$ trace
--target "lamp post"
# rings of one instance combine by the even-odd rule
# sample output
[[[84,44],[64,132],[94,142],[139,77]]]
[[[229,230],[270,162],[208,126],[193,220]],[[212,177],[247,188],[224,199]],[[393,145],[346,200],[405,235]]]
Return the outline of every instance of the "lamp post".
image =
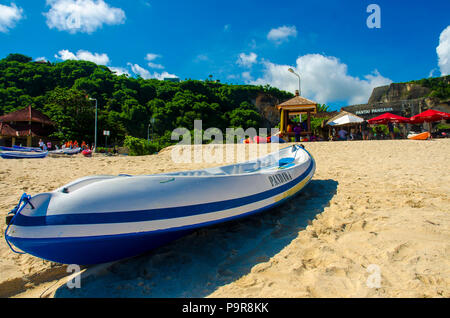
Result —
[[[93,98],[89,98],[89,100],[95,100],[95,131],[94,144],[95,146],[93,151],[96,152],[97,142],[97,99]]]
[[[152,135],[153,133],[153,126],[155,122],[155,118],[153,117],[152,116],[148,125],[147,136],[147,140],[149,143],[150,139],[150,135],[149,131],[150,129],[150,125],[152,128]]]
[[[299,81],[299,88],[298,93],[300,97],[301,95],[301,82],[300,75],[295,72],[292,68],[289,68],[288,71],[292,73],[298,77]],[[302,122],[302,116],[303,115],[299,114],[299,121]]]
[[[298,77],[299,81],[299,94],[301,97],[301,82],[300,75],[295,72],[292,68],[289,68],[288,71],[292,73]]]

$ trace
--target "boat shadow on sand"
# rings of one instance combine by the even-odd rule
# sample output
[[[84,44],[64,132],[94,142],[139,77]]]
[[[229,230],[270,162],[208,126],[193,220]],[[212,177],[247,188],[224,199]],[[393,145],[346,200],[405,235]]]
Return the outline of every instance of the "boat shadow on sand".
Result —
[[[55,292],[55,297],[142,297],[175,298],[206,297],[221,286],[228,284],[249,273],[253,266],[267,261],[279,252],[298,236],[298,232],[305,228],[311,220],[321,213],[335,194],[339,183],[333,180],[312,180],[299,195],[276,208],[250,217],[198,230],[189,235],[146,254],[116,263],[107,269],[102,275],[90,276],[81,281],[81,288],[68,289],[65,284]]]

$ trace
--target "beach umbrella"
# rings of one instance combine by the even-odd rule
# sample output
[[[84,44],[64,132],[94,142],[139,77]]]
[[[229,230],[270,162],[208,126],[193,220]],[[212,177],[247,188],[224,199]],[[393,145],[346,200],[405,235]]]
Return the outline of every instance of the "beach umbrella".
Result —
[[[413,116],[410,118],[411,122],[415,124],[427,122],[429,123],[431,122],[435,122],[440,121],[444,119],[450,119],[450,113],[443,112],[435,110],[430,109],[417,115]]]
[[[369,124],[387,124],[388,122],[397,123],[409,123],[410,121],[410,119],[408,118],[393,114],[389,113],[386,113],[376,117],[369,120],[368,121]]]
[[[354,124],[360,123],[364,121],[364,119],[355,115],[349,114],[347,114],[334,120],[330,122],[328,122],[328,125],[333,126],[338,126]]]

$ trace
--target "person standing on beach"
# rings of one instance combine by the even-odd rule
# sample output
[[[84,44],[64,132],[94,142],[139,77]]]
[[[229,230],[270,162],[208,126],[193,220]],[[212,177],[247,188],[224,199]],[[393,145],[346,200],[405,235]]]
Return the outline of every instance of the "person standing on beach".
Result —
[[[295,136],[295,138],[296,142],[300,142],[301,136],[302,128],[300,123],[297,123],[293,130],[294,130]]]
[[[394,128],[394,126],[392,122],[390,122],[386,125],[388,126],[389,133],[391,137],[392,140],[395,139]]]
[[[368,127],[368,123],[367,121],[363,121],[361,124],[361,131],[363,139],[364,140],[368,140],[369,132]]]
[[[345,129],[341,128],[338,133],[339,135],[339,140],[344,141],[348,140],[347,139],[347,131]]]

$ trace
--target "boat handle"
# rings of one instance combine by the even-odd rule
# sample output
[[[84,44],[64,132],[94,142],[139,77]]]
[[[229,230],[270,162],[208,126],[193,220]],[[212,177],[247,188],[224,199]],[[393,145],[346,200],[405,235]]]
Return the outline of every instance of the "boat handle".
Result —
[[[7,226],[4,233],[4,237],[6,242],[9,247],[14,253],[21,254],[25,254],[24,252],[20,252],[15,250],[14,249],[11,245],[7,237],[7,233],[9,229],[9,227],[13,224],[15,219],[21,212],[27,204],[31,204],[30,205],[34,210],[34,206],[30,203],[31,196],[26,194],[27,193],[23,193],[20,199],[18,204],[9,212],[7,218],[6,217],[7,225]],[[11,216],[12,213],[12,218]]]

